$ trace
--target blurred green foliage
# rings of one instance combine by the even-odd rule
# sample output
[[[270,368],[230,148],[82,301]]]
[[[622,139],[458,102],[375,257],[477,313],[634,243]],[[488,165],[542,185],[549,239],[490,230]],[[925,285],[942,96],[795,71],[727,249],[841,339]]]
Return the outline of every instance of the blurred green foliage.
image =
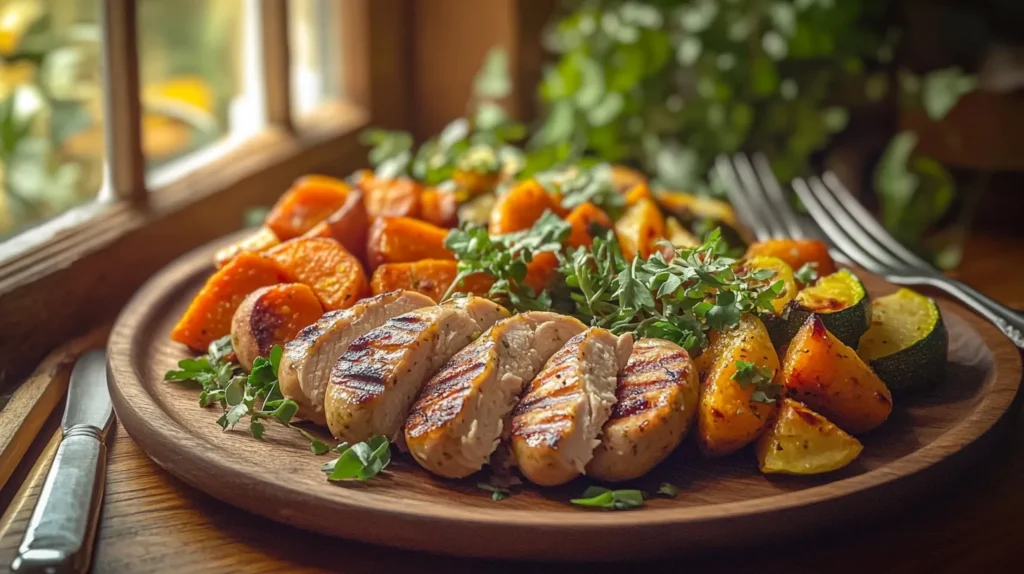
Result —
[[[892,62],[900,32],[885,26],[883,0],[571,0],[550,28],[545,45],[557,58],[546,71],[537,93],[544,105],[543,117],[529,141],[529,157],[550,165],[590,155],[606,161],[632,164],[653,175],[656,185],[706,194],[720,195],[719,183],[706,177],[715,156],[740,151],[762,151],[770,158],[777,176],[784,182],[808,172],[810,158],[847,127],[852,109],[881,102],[892,95],[899,106],[922,106],[931,120],[940,121],[963,95],[976,88],[976,79],[955,68],[939,70],[920,77],[901,70],[898,77]],[[914,134],[897,134],[879,163],[874,180],[886,225],[912,244],[946,212],[953,198],[954,180],[938,161],[915,154]]]

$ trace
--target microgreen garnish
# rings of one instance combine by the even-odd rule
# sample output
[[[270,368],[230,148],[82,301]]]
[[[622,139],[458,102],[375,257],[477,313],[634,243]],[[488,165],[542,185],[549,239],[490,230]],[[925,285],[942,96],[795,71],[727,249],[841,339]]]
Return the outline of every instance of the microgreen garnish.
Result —
[[[365,481],[375,476],[388,466],[391,460],[390,443],[387,438],[381,435],[371,437],[367,441],[350,445],[344,442],[332,449],[341,456],[325,464],[320,468],[323,472],[328,473],[328,480],[337,481],[354,479],[360,481]]]
[[[637,508],[644,505],[645,494],[639,490],[613,490],[596,486],[591,486],[584,491],[580,498],[570,499],[571,503],[582,506],[595,507],[613,510],[623,510]]]
[[[817,266],[818,266],[817,262],[808,262],[801,266],[794,274],[794,278],[801,284],[805,286],[812,284],[818,277]]]
[[[593,326],[603,327],[619,334],[630,332],[642,337],[657,337],[671,340],[691,351],[705,345],[707,329],[722,330],[737,324],[744,312],[773,312],[772,301],[784,287],[783,281],[772,281],[774,270],[750,270],[722,254],[727,248],[717,228],[710,233],[701,246],[680,249],[663,242],[662,247],[670,256],[658,251],[646,259],[636,258],[631,262],[626,261],[613,234],[595,240],[589,248],[580,248],[560,257],[560,269],[575,305],[577,317]]]
[[[549,191],[561,195],[561,206],[570,210],[586,202],[590,202],[603,210],[614,220],[620,216],[626,205],[625,197],[618,192],[612,179],[611,165],[602,163],[588,169],[575,166],[538,173],[535,179]]]
[[[772,378],[773,374],[771,369],[762,366],[758,366],[751,362],[739,360],[735,362],[736,370],[731,378],[737,382],[743,390],[751,386],[756,387],[751,397],[751,402],[768,403],[774,403],[780,395],[782,390],[780,385],[773,383]]]
[[[680,493],[680,489],[674,485],[666,482],[661,484],[657,492],[659,494],[668,497],[672,498],[676,497]]]
[[[204,408],[216,403],[220,405],[224,413],[216,421],[225,430],[232,429],[248,415],[249,430],[254,438],[261,440],[266,432],[264,421],[273,421],[297,431],[310,441],[310,449],[315,455],[323,454],[329,450],[329,446],[306,431],[290,424],[298,409],[296,402],[284,398],[280,392],[277,372],[283,350],[278,344],[273,347],[268,357],[257,357],[249,374],[245,374],[238,363],[232,361],[233,349],[230,336],[226,336],[211,343],[207,354],[197,358],[179,361],[177,370],[168,371],[164,378],[168,381],[193,382],[203,387],[199,397],[199,405]]]
[[[458,262],[458,274],[442,299],[448,299],[457,292],[463,280],[476,273],[482,273],[495,278],[487,297],[506,303],[517,311],[546,310],[551,306],[550,296],[544,291],[537,293],[524,282],[527,272],[527,266],[538,253],[558,251],[571,230],[570,225],[549,211],[544,213],[530,229],[502,235],[489,236],[485,227],[468,224],[449,232],[444,245],[454,253]]]
[[[507,498],[512,494],[509,488],[489,483],[482,482],[477,484],[477,488],[490,492],[493,501],[499,501]]]

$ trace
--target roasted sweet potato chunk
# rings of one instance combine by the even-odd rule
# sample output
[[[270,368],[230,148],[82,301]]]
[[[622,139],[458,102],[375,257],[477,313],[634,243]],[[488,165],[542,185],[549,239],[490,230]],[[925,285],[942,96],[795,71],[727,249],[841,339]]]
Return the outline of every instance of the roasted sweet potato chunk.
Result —
[[[395,263],[414,262],[423,259],[454,259],[454,255],[443,246],[448,230],[417,219],[402,217],[380,217],[371,225],[367,242],[367,260],[371,270],[384,263]]]
[[[750,245],[746,253],[747,258],[758,256],[771,256],[783,260],[795,271],[799,270],[804,264],[811,263],[816,264],[816,270],[819,276],[829,275],[836,271],[835,265],[828,251],[828,246],[818,240],[775,239],[757,242]]]
[[[629,208],[615,224],[615,230],[622,252],[628,262],[635,257],[648,258],[656,248],[655,244],[665,236],[665,224],[664,219],[655,202],[650,199],[641,199]]]
[[[558,214],[562,211],[560,206],[554,197],[550,194],[535,180],[528,180],[517,185],[503,195],[499,197],[491,212],[488,229],[490,234],[495,235],[524,230],[529,228],[548,210]]]
[[[286,283],[259,288],[246,296],[233,316],[231,331],[233,348],[239,361],[246,370],[250,370],[255,359],[260,356],[268,356],[274,345],[283,345],[292,340],[301,329],[317,321],[322,315],[324,310],[319,300],[309,286],[297,283]]]
[[[584,202],[573,209],[565,219],[572,227],[570,234],[566,241],[567,245],[575,248],[589,246],[593,241],[593,232],[596,226],[610,231],[613,226],[612,221],[604,211],[589,202]]]
[[[171,332],[171,339],[184,344],[197,351],[205,351],[211,342],[230,333],[232,317],[244,298],[255,289],[291,280],[288,272],[274,260],[251,252],[242,252],[213,274],[192,301],[182,317]]]
[[[302,235],[327,218],[344,204],[351,187],[342,180],[320,175],[312,175],[301,178],[279,199],[266,218],[266,224],[282,242]]]
[[[280,243],[280,240],[272,230],[264,226],[239,241],[219,250],[215,255],[215,263],[216,267],[220,268],[235,257],[242,252],[260,252],[270,248]]]
[[[380,217],[404,217],[419,218],[421,213],[421,200],[422,186],[417,182],[408,178],[384,179],[373,177],[365,179],[358,187],[364,192],[364,201],[367,213],[371,220]]]
[[[457,275],[457,263],[452,260],[425,259],[416,262],[383,264],[374,271],[371,281],[371,287],[374,295],[402,289],[419,292],[430,297],[436,302],[440,302]],[[484,296],[488,292],[493,281],[485,275],[474,275],[466,278],[462,285],[456,287],[456,292],[461,292]]]
[[[451,228],[458,225],[458,200],[454,191],[431,188],[427,188],[421,194],[421,216],[424,221],[440,227]]]
[[[783,364],[781,380],[789,396],[808,405],[847,432],[855,434],[867,432],[882,424],[891,412],[893,403],[890,390],[860,358],[855,351],[841,342],[826,329],[819,316],[811,315],[789,345]]]
[[[369,293],[368,281],[360,262],[337,241],[329,238],[316,237],[293,239],[267,251],[266,255],[281,265],[296,281],[311,286],[326,311],[347,308]]]
[[[325,220],[306,233],[303,237],[324,237],[336,240],[352,254],[361,256],[365,254],[369,223],[362,192],[356,188],[348,197],[343,205]]]

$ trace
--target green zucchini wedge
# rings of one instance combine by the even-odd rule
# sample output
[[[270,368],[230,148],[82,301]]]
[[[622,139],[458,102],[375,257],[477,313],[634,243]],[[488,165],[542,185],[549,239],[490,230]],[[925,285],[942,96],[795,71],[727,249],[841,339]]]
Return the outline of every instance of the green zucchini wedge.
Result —
[[[813,285],[801,290],[788,305],[783,315],[772,321],[766,321],[774,344],[778,347],[786,346],[811,314],[819,315],[826,329],[844,344],[855,349],[861,337],[868,329],[871,318],[871,303],[867,292],[857,275],[846,269],[841,269],[835,273],[819,278]]]
[[[914,291],[903,288],[890,295],[878,298],[872,305],[872,317],[869,329],[863,334],[857,347],[858,353],[874,370],[879,377],[896,393],[930,387],[943,379],[947,361],[948,333],[943,323],[940,311],[934,301]]]

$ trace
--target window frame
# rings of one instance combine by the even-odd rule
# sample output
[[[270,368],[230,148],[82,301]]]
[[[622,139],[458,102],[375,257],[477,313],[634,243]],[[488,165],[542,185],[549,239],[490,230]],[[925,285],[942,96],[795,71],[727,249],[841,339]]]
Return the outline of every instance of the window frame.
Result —
[[[357,133],[371,124],[396,129],[409,129],[412,109],[411,28],[412,0],[345,0],[336,7],[336,21],[331,23],[341,38],[337,62],[345,91],[343,100],[328,100],[311,112],[295,118],[291,105],[288,0],[260,0],[259,7],[266,129],[221,156],[166,185],[147,189],[141,141],[136,15],[137,0],[106,0],[102,1],[107,118],[108,189],[101,197],[109,197],[77,209],[0,247],[0,389],[9,387],[33,369],[49,350],[110,320],[148,277],[181,254],[241,227],[241,215],[248,208],[272,203],[295,178],[312,171],[341,176],[363,165],[364,157]]]

